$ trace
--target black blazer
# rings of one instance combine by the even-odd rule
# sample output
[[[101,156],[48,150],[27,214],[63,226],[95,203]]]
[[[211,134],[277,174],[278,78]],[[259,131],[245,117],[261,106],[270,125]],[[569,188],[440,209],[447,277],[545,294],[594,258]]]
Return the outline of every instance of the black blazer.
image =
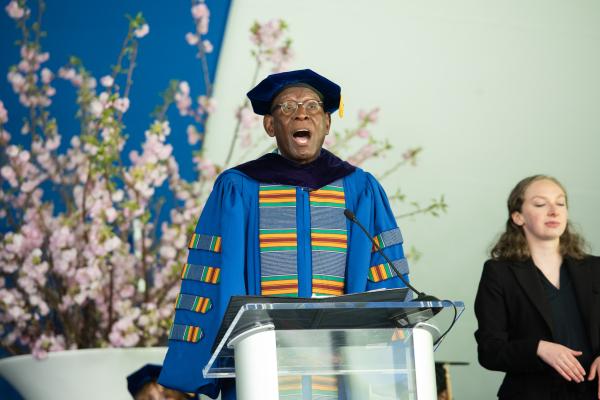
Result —
[[[501,399],[537,399],[564,398],[557,394],[567,389],[568,382],[536,355],[538,342],[542,340],[553,341],[552,313],[536,268],[532,261],[517,262],[488,260],[484,266],[475,302],[475,312],[478,322],[478,330],[474,333],[478,344],[478,356],[480,364],[487,369],[507,372],[498,393]],[[600,355],[600,257],[589,256],[582,260],[565,259],[563,264],[570,274],[580,312],[587,332],[594,358]],[[595,394],[597,383],[596,379],[592,385],[587,384]]]

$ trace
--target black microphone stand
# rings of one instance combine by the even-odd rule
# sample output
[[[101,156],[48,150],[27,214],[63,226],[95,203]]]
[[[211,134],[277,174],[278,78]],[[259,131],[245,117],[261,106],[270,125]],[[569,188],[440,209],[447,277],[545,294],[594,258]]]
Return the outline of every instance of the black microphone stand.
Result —
[[[413,301],[439,301],[439,299],[434,296],[428,295],[418,290],[408,282],[396,267],[390,259],[386,255],[378,244],[366,229],[360,222],[356,217],[353,212],[348,209],[344,209],[344,214],[348,219],[360,227],[360,228],[370,240],[377,251],[386,261],[394,271],[398,277],[405,285],[418,296]]]
[[[425,294],[425,293],[418,290],[407,281],[383,251],[379,245],[356,217],[354,213],[348,209],[344,209],[344,214],[349,220],[359,226],[363,233],[368,237],[375,248],[378,252],[386,261],[394,271],[398,277],[405,285],[407,287],[414,292],[418,296],[412,301],[427,302],[439,302],[441,300],[434,296]],[[441,341],[453,327],[457,319],[457,310],[454,302],[448,300],[444,300],[452,305],[454,309],[454,316],[450,325],[442,335],[438,339],[434,341],[434,346]],[[432,307],[431,310],[435,316],[442,308]]]

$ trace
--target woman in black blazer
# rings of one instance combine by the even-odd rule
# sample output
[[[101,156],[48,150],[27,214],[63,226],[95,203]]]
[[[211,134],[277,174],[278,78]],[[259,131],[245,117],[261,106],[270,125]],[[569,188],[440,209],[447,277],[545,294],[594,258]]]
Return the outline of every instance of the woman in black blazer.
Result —
[[[499,399],[600,399],[600,258],[584,254],[584,239],[571,231],[568,219],[566,192],[560,183],[552,177],[537,175],[525,179],[518,183],[509,196],[508,207],[509,214],[506,229],[490,253],[493,258],[485,263],[475,302],[475,310],[479,329],[474,333],[478,344],[479,363],[487,369],[507,372],[498,394]]]

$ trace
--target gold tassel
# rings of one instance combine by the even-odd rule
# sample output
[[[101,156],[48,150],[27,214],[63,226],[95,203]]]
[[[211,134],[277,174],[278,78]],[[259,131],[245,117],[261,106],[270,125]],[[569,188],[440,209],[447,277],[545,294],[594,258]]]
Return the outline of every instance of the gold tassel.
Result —
[[[342,96],[340,94],[339,112],[338,110],[340,118],[343,118],[344,114],[344,104]]]

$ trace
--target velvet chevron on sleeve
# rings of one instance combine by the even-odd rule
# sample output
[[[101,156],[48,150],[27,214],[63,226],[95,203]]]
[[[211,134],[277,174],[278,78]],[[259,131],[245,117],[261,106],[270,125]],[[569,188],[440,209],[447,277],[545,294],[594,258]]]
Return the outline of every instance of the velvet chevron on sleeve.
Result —
[[[245,192],[244,179],[235,174],[223,174],[217,182],[205,206],[194,233],[190,238],[187,262],[182,267],[180,292],[175,306],[176,310],[172,328],[169,337],[169,348],[159,381],[162,385],[187,392],[200,392],[215,398],[219,391],[219,384],[215,380],[202,378],[202,369],[210,358],[210,350],[230,297],[254,292],[254,288],[248,289],[245,279],[245,268],[254,260],[248,260],[248,253],[253,254],[249,247],[256,242],[247,236],[248,218],[255,218],[252,214],[253,208],[249,206],[253,199]]]
[[[408,264],[403,251],[403,238],[400,230],[397,225],[386,194],[384,190],[376,179],[371,175],[358,168],[355,173],[346,178],[346,185],[352,194],[347,202],[347,207],[353,211],[357,218],[367,229],[394,265],[403,275],[407,281],[409,277]],[[369,239],[358,227],[351,226],[349,248],[352,255],[349,259],[347,292],[352,293],[387,288],[404,287],[404,284],[382,256],[375,249]]]

